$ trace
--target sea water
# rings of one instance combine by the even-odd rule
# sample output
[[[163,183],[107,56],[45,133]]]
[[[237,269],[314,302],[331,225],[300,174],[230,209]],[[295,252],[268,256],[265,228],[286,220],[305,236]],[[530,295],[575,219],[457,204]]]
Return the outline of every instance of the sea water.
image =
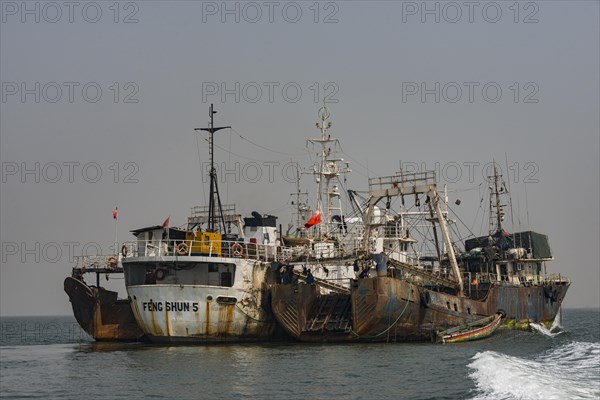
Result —
[[[538,326],[531,332],[502,329],[490,338],[474,342],[455,344],[407,343],[353,344],[249,344],[172,346],[135,343],[96,343],[80,330],[72,317],[6,317],[1,319],[0,352],[0,398],[78,399],[120,398],[128,399],[413,399],[600,399],[600,310],[567,309],[562,312],[562,322],[550,328]]]

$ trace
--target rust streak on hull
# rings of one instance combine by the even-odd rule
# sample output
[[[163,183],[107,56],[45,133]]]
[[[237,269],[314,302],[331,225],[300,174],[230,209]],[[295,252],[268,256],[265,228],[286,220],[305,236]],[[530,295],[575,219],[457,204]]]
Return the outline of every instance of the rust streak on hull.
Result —
[[[97,341],[141,341],[146,339],[144,334],[138,326],[128,300],[121,300],[117,298],[117,293],[98,287],[90,287],[81,280],[71,277],[67,277],[64,282],[64,290],[69,296],[75,318],[83,330]]]

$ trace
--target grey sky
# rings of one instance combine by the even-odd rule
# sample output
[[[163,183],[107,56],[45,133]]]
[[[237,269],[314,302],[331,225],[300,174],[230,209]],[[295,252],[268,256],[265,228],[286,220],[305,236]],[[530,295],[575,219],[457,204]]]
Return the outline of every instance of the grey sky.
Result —
[[[515,210],[520,209],[520,226],[549,234],[556,261],[548,265],[549,272],[563,273],[574,281],[565,303],[567,307],[600,306],[599,225],[599,70],[599,2],[593,1],[479,2],[469,8],[462,3],[427,2],[434,14],[422,14],[423,2],[322,2],[226,3],[233,14],[222,14],[223,2],[120,2],[118,12],[113,2],[82,2],[70,11],[65,3],[3,2],[0,30],[1,132],[2,183],[0,197],[2,257],[0,272],[0,314],[5,315],[70,314],[70,305],[61,283],[70,270],[69,247],[80,253],[85,243],[98,243],[107,252],[115,234],[110,210],[119,205],[118,241],[131,240],[130,229],[161,223],[170,214],[172,226],[185,223],[190,207],[204,203],[202,164],[207,161],[207,143],[192,130],[207,125],[209,103],[215,103],[218,124],[232,125],[236,131],[218,133],[217,144],[233,153],[216,150],[217,158],[232,164],[229,183],[221,183],[222,192],[245,216],[253,210],[276,213],[285,229],[290,218],[289,194],[296,188],[282,177],[284,165],[291,160],[310,165],[304,138],[316,135],[317,109],[328,99],[333,123],[332,136],[339,137],[354,171],[346,186],[365,189],[366,177],[396,173],[401,162],[432,168],[439,162],[440,172],[463,203],[455,209],[469,226],[478,214],[483,165],[495,159],[504,168],[508,157]],[[237,133],[266,148],[301,156],[266,151],[240,138]],[[34,173],[21,175],[24,168],[34,169],[39,162],[39,183]],[[122,280],[109,281],[108,288],[121,288]],[[229,92],[222,99],[222,83]],[[462,175],[454,179],[457,164]],[[256,164],[262,175],[256,179]]]

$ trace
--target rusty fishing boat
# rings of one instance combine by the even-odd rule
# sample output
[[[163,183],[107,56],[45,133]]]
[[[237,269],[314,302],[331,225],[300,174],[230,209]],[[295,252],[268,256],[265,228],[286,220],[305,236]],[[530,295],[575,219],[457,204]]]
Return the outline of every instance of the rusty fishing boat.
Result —
[[[273,282],[274,272],[272,268],[278,257],[278,245],[276,217],[253,212],[251,217],[242,218],[234,204],[221,204],[213,155],[214,133],[227,127],[214,127],[214,110],[211,104],[209,111],[210,127],[199,129],[209,133],[210,157],[210,194],[208,206],[193,207],[185,229],[169,228],[169,218],[163,224],[132,230],[135,240],[126,244],[130,250],[122,259],[125,275],[125,282],[135,318],[141,330],[154,342],[183,343],[211,343],[285,340],[290,338],[281,328],[272,314],[269,285]]]
[[[64,279],[64,289],[68,296],[72,306],[74,316],[81,327],[85,332],[97,341],[144,341],[146,338],[136,321],[131,308],[129,299],[120,299],[117,292],[108,290],[101,286],[101,276],[122,275],[123,269],[119,262],[118,256],[101,256],[79,256],[75,258],[76,264],[72,269],[72,274]],[[87,283],[83,277],[87,275],[95,275],[95,285]]]
[[[282,257],[283,278],[271,286],[273,314],[283,328],[295,339],[312,342],[395,341],[432,340],[439,331],[470,324],[500,312],[506,316],[501,321],[525,328],[530,322],[552,323],[571,283],[565,276],[547,273],[547,263],[553,260],[547,236],[533,231],[510,233],[505,231],[503,224],[506,205],[501,203],[501,195],[508,193],[495,166],[490,177],[489,210],[489,234],[464,241],[452,237],[457,223],[450,216],[452,212],[447,191],[439,192],[434,171],[406,173],[402,171],[390,176],[368,179],[368,193],[359,200],[358,192],[347,191],[355,212],[352,216],[342,211],[336,183],[342,186],[340,162],[331,149],[339,141],[326,132],[331,126],[328,109],[319,110],[321,137],[309,141],[321,146],[320,159],[313,169],[317,186],[317,209],[305,225],[305,241],[296,239],[292,249],[283,249],[282,254],[299,254],[295,259]]]

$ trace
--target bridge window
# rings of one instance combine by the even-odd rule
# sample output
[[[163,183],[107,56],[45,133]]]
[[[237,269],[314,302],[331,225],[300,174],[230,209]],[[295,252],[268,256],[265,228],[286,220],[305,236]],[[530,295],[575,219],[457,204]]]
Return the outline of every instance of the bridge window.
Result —
[[[232,287],[233,285],[232,273],[230,272],[223,272],[220,274],[221,282],[221,286],[228,287]]]
[[[235,279],[235,272],[236,268],[235,264],[223,263],[189,262],[178,262],[176,265],[172,263],[135,263],[125,264],[125,275],[127,286],[140,285],[164,284],[185,285],[199,285],[233,287]]]

